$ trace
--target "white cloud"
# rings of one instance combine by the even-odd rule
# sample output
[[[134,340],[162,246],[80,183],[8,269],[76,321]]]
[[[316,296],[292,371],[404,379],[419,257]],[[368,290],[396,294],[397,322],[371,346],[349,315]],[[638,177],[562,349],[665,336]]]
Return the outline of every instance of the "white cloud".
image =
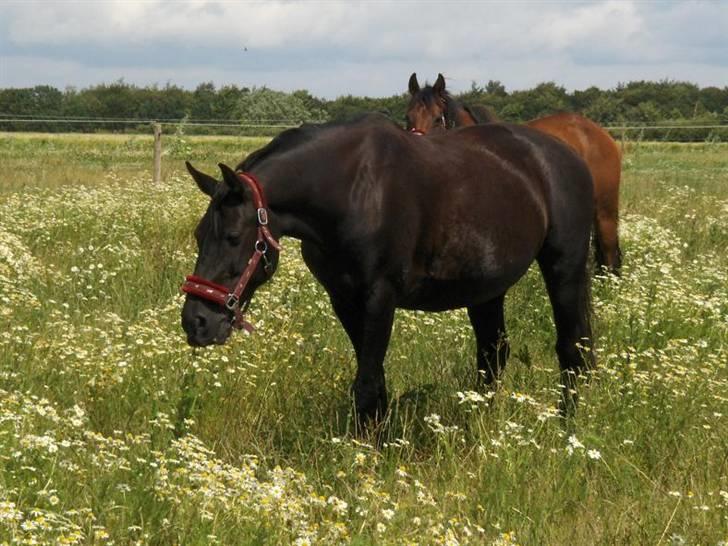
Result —
[[[281,89],[307,88],[320,95],[359,94],[385,95],[403,91],[410,73],[417,70],[421,81],[434,79],[439,71],[449,77],[448,86],[455,91],[467,89],[472,80],[500,79],[509,89],[528,87],[542,81],[555,81],[571,88],[595,84],[606,88],[631,79],[673,78],[720,85],[728,83],[728,9],[719,2],[639,2],[635,0],[609,0],[598,2],[361,1],[355,2],[318,1],[220,2],[205,1],[115,0],[100,2],[24,2],[0,3],[0,86],[45,84],[82,86],[121,78],[140,85],[170,82],[188,86],[211,80],[218,84],[267,85]]]
[[[572,11],[566,13],[562,11],[552,14],[545,19],[541,32],[537,33],[545,45],[557,49],[564,49],[577,46],[589,47],[591,45],[603,48],[606,44],[619,47],[623,42],[628,40],[644,29],[644,23],[633,2],[627,1],[611,0],[600,4],[595,4],[576,8]]]
[[[44,2],[30,1],[14,5],[6,11],[12,22],[8,30],[8,38],[17,45],[56,45],[101,44],[178,41],[200,46],[226,46],[248,43],[264,48],[316,43],[329,40],[335,43],[352,43],[352,38],[363,38],[363,32],[347,32],[351,15],[363,15],[366,22],[368,10],[342,3],[296,2],[273,1],[264,3],[195,1],[185,2],[122,0],[111,0],[104,2]]]

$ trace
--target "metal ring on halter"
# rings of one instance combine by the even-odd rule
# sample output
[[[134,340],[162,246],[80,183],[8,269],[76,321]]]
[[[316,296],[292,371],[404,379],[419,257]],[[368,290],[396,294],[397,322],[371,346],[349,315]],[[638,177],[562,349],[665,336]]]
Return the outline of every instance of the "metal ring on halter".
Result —
[[[268,248],[267,242],[264,240],[257,240],[255,244],[255,250],[261,253],[261,254],[265,254],[267,252]]]

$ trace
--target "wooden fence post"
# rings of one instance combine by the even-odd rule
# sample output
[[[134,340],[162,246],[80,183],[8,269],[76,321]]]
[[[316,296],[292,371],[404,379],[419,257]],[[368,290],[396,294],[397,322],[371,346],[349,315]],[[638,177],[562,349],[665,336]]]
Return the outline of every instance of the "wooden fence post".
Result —
[[[161,182],[161,162],[162,148],[161,139],[162,131],[161,124],[155,122],[152,124],[154,136],[154,155],[153,178],[153,182],[157,184]]]

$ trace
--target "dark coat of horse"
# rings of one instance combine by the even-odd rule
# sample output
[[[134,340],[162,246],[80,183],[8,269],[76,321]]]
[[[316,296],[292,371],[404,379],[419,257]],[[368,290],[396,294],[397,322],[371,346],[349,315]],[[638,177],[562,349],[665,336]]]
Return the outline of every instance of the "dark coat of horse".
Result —
[[[302,259],[327,292],[334,310],[354,347],[358,368],[352,389],[358,418],[363,421],[382,416],[387,404],[383,366],[396,308],[442,311],[466,307],[475,333],[479,377],[490,384],[501,372],[508,354],[503,311],[504,293],[538,260],[552,305],[557,333],[556,349],[565,387],[561,403],[566,409],[574,402],[574,376],[592,364],[588,259],[594,189],[587,167],[569,148],[533,128],[506,124],[480,125],[429,138],[415,137],[381,115],[368,115],[354,122],[301,127],[282,132],[266,146],[250,155],[236,170],[253,174],[260,182],[269,203],[269,227],[274,237],[290,236],[301,240]],[[249,190],[231,169],[221,164],[222,182],[187,165],[192,176],[211,201],[195,232],[199,253],[194,274],[228,288],[234,286],[256,245],[256,213]],[[182,310],[182,323],[190,344],[200,346],[225,342],[231,331],[231,313],[223,307],[189,294]],[[240,299],[249,302],[256,287],[268,278],[260,266]],[[271,248],[268,274],[274,274],[278,254]]]
[[[597,265],[606,267],[612,273],[619,274],[621,263],[621,252],[619,247],[618,230],[619,189],[621,177],[621,154],[619,148],[609,133],[597,124],[585,117],[574,113],[559,113],[530,121],[525,124],[549,134],[570,145],[587,164],[594,180],[595,196],[595,248]],[[483,123],[498,122],[497,118],[493,112],[482,106],[469,107],[458,102],[446,91],[444,77],[440,73],[434,85],[421,88],[414,73],[410,77],[408,86],[411,97],[406,117],[408,129],[415,129],[426,134],[434,128],[449,129]]]

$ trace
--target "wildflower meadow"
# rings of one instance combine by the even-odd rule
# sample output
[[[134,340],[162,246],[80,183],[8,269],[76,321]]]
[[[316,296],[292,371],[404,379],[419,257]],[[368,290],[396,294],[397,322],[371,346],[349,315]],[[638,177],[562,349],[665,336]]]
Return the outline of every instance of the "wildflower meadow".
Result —
[[[445,313],[398,312],[386,364],[391,406],[380,441],[354,434],[349,388],[356,368],[353,351],[322,290],[302,263],[296,241],[286,238],[277,275],[254,297],[249,316],[257,331],[251,335],[236,333],[225,346],[190,349],[180,325],[180,282],[193,269],[196,252],[193,230],[207,202],[182,167],[185,159],[213,174],[219,161],[232,165],[267,141],[260,138],[171,137],[165,140],[164,183],[151,183],[151,138],[138,136],[0,135],[0,140],[0,544],[176,544],[275,545],[279,544],[692,545],[727,546],[728,535],[728,144],[632,143],[625,149],[620,230],[625,263],[621,279],[595,274],[592,289],[598,367],[583,387],[576,417],[566,422],[558,416],[559,385],[551,311],[539,272],[535,266],[506,297],[506,320],[513,351],[501,383],[494,391],[475,391],[475,344],[465,311]]]

